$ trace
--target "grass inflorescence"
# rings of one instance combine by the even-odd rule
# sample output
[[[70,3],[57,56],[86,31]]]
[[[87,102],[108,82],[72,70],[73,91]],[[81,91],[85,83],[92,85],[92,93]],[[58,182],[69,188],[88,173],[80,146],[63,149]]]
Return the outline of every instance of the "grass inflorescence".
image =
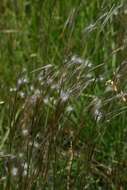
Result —
[[[127,188],[127,176],[126,172],[127,164],[127,149],[126,136],[127,132],[126,125],[127,121],[126,117],[127,107],[127,92],[126,77],[127,71],[126,42],[126,17],[127,19],[126,1],[109,0],[97,1],[99,0],[85,1],[80,0],[70,1],[52,1],[48,0],[40,1],[31,1],[27,0],[17,1],[8,1],[2,0],[0,6],[0,46],[1,50],[0,57],[0,79],[1,83],[0,96],[0,175],[0,188],[12,190],[20,189],[27,190],[42,189],[46,190],[51,189],[70,190],[74,189],[91,190],[100,189],[105,190],[109,189],[113,190],[117,189],[124,190]]]

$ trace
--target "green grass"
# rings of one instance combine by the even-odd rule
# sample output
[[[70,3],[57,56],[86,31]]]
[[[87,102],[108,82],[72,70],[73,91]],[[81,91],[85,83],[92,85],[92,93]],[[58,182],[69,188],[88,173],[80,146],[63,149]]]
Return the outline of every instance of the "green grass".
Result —
[[[2,0],[0,6],[0,80],[1,84],[0,93],[0,189],[15,190],[42,190],[66,190],[114,190],[118,189],[123,190],[127,190],[127,176],[126,172],[127,162],[127,141],[126,143],[127,125],[126,113],[127,107],[127,98],[126,94],[127,88],[126,82],[127,66],[126,60],[127,42],[127,27],[126,20],[127,16],[126,1],[122,0],[72,0],[67,1],[63,0],[18,0]]]

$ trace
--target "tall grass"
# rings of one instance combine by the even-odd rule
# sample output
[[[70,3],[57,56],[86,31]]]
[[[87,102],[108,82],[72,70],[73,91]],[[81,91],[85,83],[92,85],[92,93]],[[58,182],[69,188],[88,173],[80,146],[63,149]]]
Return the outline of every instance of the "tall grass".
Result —
[[[96,0],[88,1],[77,0],[73,1],[27,0],[16,0],[8,1],[2,0],[0,6],[0,79],[1,83],[0,96],[0,182],[0,189],[20,189],[27,190],[42,189],[46,190],[51,189],[69,190],[73,189],[104,190],[114,190],[118,189],[122,190],[126,190],[127,186],[127,178],[126,169],[127,165],[126,120],[127,101],[126,86],[127,63],[126,60],[126,11],[126,1],[119,0],[107,0],[100,1]]]

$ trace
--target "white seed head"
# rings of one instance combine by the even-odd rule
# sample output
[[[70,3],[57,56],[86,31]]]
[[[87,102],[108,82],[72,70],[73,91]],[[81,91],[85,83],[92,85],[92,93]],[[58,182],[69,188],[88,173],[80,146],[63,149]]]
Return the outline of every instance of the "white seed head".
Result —
[[[59,90],[60,86],[57,84],[53,84],[51,87],[51,89],[54,89]]]
[[[43,100],[44,103],[47,104],[49,103],[49,97],[47,95]]]
[[[94,111],[94,117],[97,122],[98,122],[102,119],[103,115],[101,111],[97,109]]]
[[[10,88],[10,92],[16,92],[18,90],[15,88]]]
[[[34,89],[34,86],[32,85],[31,84],[30,89],[33,93]]]
[[[23,152],[19,153],[19,158],[23,158],[23,153],[21,153]]]
[[[47,81],[47,84],[50,84],[48,85],[52,84],[53,80],[54,79],[49,78]]]
[[[29,133],[27,129],[23,129],[22,131],[22,135],[25,137],[28,136]]]
[[[25,170],[26,169],[28,168],[28,164],[25,162],[23,166]]]
[[[39,89],[36,89],[34,93],[36,96],[39,96],[41,93]]]
[[[17,83],[19,87],[20,86],[28,83],[28,79],[26,78],[19,78]]]
[[[34,142],[34,146],[35,148],[39,148],[39,143],[38,142]]]
[[[66,109],[67,112],[72,112],[74,110],[72,106],[68,106]]]
[[[18,168],[14,167],[13,167],[11,171],[11,173],[14,177],[15,176],[18,174]]]
[[[25,93],[23,92],[19,92],[19,96],[22,98],[25,98]]]
[[[73,57],[72,55],[71,62],[74,64],[83,64],[84,62],[84,60],[76,55],[74,55]]]
[[[124,12],[125,16],[127,13],[127,9],[125,9]]]
[[[4,101],[0,101],[0,105],[4,104],[5,102]]]
[[[62,102],[66,102],[69,98],[69,93],[67,92],[61,91],[60,96],[60,97],[62,101]]]
[[[23,176],[26,176],[27,174],[27,170],[25,170],[27,169],[23,170]]]

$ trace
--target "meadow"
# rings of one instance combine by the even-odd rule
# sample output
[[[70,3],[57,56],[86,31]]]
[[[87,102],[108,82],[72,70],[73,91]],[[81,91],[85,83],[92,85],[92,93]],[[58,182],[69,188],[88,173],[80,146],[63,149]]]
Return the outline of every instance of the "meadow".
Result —
[[[21,0],[1,0],[0,3],[0,189],[4,190],[127,190],[127,5],[126,0]]]

